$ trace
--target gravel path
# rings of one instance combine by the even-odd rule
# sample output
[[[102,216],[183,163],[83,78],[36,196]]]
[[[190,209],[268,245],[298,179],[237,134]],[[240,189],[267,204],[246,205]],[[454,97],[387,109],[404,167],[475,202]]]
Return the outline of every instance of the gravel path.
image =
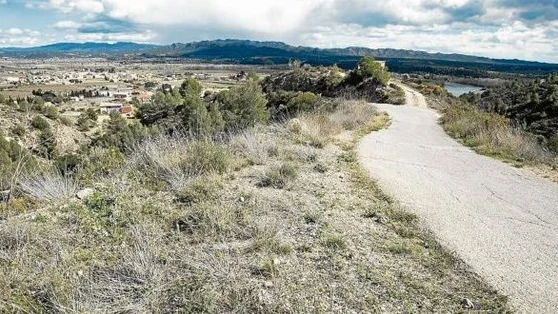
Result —
[[[521,313],[558,313],[558,184],[540,178],[526,171],[514,168],[499,161],[479,155],[448,137],[437,123],[439,115],[433,110],[418,107],[406,106],[376,105],[380,110],[387,111],[392,119],[392,125],[386,130],[374,133],[363,139],[359,146],[359,156],[362,164],[379,183],[385,192],[392,195],[410,210],[418,214],[444,245],[458,254],[479,274],[502,293],[510,296],[512,304]],[[410,100],[423,96],[417,92]]]

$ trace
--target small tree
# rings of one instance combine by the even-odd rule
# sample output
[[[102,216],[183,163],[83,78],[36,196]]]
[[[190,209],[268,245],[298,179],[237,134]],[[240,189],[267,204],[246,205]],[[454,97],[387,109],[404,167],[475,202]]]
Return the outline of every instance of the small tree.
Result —
[[[38,150],[38,154],[47,159],[52,160],[57,157],[57,145],[55,136],[53,132],[48,128],[41,131],[38,138],[39,142],[37,149]]]
[[[195,97],[199,98],[203,89],[199,82],[196,79],[192,78],[188,78],[183,81],[179,90],[180,95],[184,98],[189,97]]]
[[[348,83],[352,85],[356,85],[362,82],[367,79],[371,79],[380,84],[386,86],[390,80],[390,76],[388,71],[379,63],[375,59],[371,57],[363,57],[359,62],[356,67],[348,78]]]
[[[267,100],[260,85],[254,81],[248,81],[245,85],[234,87],[229,90],[219,93],[217,100],[220,104],[220,108],[225,122],[225,127],[229,129],[234,128],[243,128],[253,126],[256,124],[266,122],[269,118],[269,113],[266,107]]]

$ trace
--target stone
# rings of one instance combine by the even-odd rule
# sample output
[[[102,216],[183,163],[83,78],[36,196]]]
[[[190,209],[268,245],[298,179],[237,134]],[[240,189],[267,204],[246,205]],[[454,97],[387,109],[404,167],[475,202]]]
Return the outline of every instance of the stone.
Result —
[[[473,302],[469,299],[468,298],[464,298],[462,301],[462,304],[463,308],[468,309],[474,309],[474,307],[475,307]]]
[[[87,188],[80,191],[76,194],[76,196],[79,200],[83,200],[87,198],[93,194],[95,192],[94,189],[88,188]]]

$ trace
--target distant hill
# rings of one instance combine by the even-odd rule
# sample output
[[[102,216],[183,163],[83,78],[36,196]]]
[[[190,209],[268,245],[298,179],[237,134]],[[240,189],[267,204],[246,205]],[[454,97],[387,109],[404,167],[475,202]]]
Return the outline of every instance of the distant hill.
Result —
[[[37,47],[23,48],[0,48],[0,57],[30,58],[51,57],[58,57],[73,56],[77,55],[82,56],[103,56],[116,56],[129,53],[136,54],[155,48],[157,45],[146,44],[142,44],[127,42],[120,42],[112,44],[106,43],[98,43],[88,42],[86,43],[59,43]]]
[[[492,75],[496,72],[515,73],[529,75],[544,75],[558,71],[558,65],[545,63],[516,60],[495,59],[459,54],[430,53],[423,51],[396,49],[374,49],[359,47],[324,49],[289,45],[281,42],[238,40],[219,40],[195,42],[185,44],[179,43],[164,46],[130,43],[118,43],[114,44],[98,43],[62,43],[45,46],[29,48],[0,48],[0,56],[31,58],[39,57],[90,56],[101,56],[118,58],[123,56],[141,58],[174,58],[196,60],[206,62],[220,62],[246,64],[285,64],[292,59],[297,59],[313,65],[330,65],[335,63],[344,68],[352,68],[361,56],[372,56],[380,60],[385,60],[392,71],[403,73],[422,73],[449,74],[458,76],[481,77]]]

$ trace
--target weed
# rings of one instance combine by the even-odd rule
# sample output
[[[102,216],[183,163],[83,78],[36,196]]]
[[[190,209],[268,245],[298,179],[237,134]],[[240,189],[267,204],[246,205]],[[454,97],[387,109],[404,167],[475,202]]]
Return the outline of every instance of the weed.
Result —
[[[288,184],[296,179],[298,175],[298,168],[294,165],[290,163],[283,163],[280,167],[275,166],[267,170],[264,175],[260,182],[260,186],[265,187],[271,187],[279,189],[285,188]]]
[[[335,250],[343,250],[347,248],[347,245],[345,240],[341,235],[337,234],[326,233],[322,238],[322,244],[326,247]]]
[[[223,188],[223,183],[222,179],[219,175],[215,174],[209,174],[194,179],[191,183],[183,187],[179,190],[175,192],[176,196],[178,202],[188,204],[196,203],[206,201],[210,201],[215,200],[218,196],[219,191]]]

